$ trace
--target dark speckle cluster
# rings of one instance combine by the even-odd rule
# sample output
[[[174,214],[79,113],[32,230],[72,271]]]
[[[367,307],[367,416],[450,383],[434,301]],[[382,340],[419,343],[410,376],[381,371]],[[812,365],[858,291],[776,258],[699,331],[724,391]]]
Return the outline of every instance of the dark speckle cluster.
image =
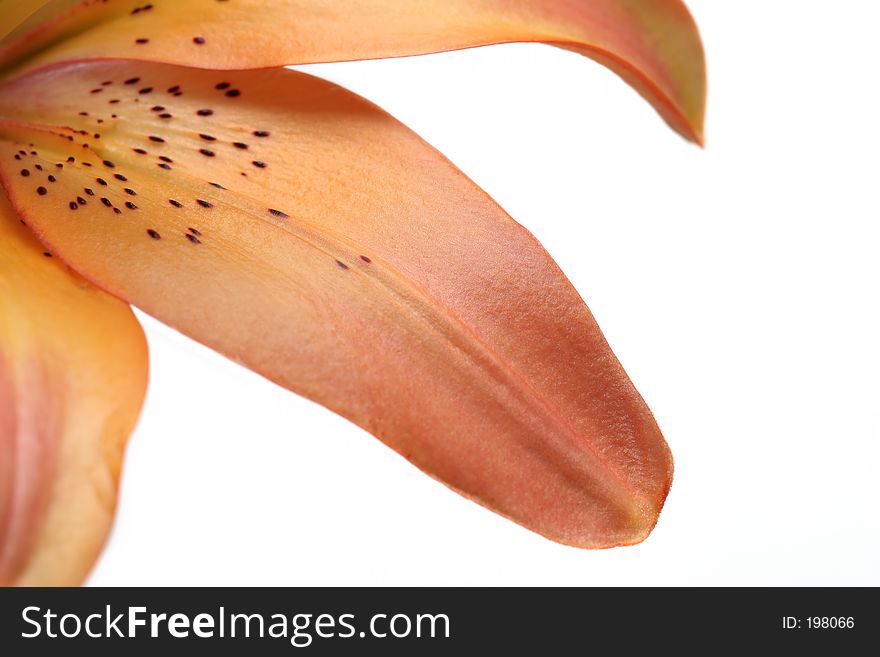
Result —
[[[93,214],[119,216],[121,221],[152,222],[154,227],[140,223],[139,230],[151,240],[162,240],[161,230],[167,238],[175,229],[166,224],[179,210],[199,225],[178,233],[191,245],[202,245],[206,238],[201,231],[206,230],[210,239],[210,223],[223,217],[205,212],[199,220],[189,213],[214,209],[220,197],[211,195],[229,191],[224,184],[207,179],[204,194],[175,190],[175,168],[181,168],[189,176],[215,177],[234,187],[251,184],[238,177],[259,179],[272,162],[261,146],[272,134],[262,126],[236,126],[236,112],[223,103],[234,103],[247,93],[231,80],[210,81],[208,88],[177,84],[170,80],[155,80],[146,75],[94,80],[83,89],[82,110],[75,113],[75,124],[56,127],[52,132],[78,148],[76,156],[68,156],[65,163],[39,158],[34,145],[11,154],[20,164],[14,169],[23,178],[41,178],[49,183],[30,188],[47,203],[56,203],[70,212],[70,221],[90,220]],[[180,107],[175,98],[185,93],[203,96],[200,108]],[[289,220],[291,216],[278,208],[265,208],[264,220]],[[166,214],[155,213],[157,200],[150,193],[161,187],[166,190],[161,199]],[[163,170],[164,174],[153,168],[156,177],[148,186],[142,175],[145,164]],[[154,8],[144,4],[131,10],[132,16],[140,16]],[[208,46],[208,40],[202,35],[189,37],[196,46]],[[143,34],[134,43],[147,45],[155,35]],[[242,197],[224,200],[224,207],[236,207]],[[340,259],[334,259],[342,271],[351,267]],[[84,176],[71,186],[68,176]],[[92,167],[105,169],[86,176]],[[107,114],[108,104],[113,105],[114,114]],[[135,133],[126,144],[123,135]],[[147,95],[153,102],[139,102]],[[55,172],[47,175],[44,166]],[[371,262],[366,256],[360,256],[364,262]],[[83,187],[83,183],[99,187]]]

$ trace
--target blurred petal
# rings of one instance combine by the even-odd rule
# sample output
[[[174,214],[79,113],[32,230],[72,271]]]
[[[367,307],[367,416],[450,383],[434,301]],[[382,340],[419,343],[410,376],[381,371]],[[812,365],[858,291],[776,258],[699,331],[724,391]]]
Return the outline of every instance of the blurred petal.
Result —
[[[43,70],[0,89],[0,115],[16,117],[0,124],[0,130],[30,144],[0,141],[0,177],[18,210],[38,234],[84,276],[194,338],[366,428],[425,471],[486,506],[556,540],[585,547],[604,547],[641,541],[653,527],[671,482],[672,459],[654,420],[614,356],[580,297],[536,240],[436,151],[380,109],[330,83],[288,70],[212,72],[139,62],[93,62]]]
[[[26,21],[29,17],[38,12],[50,0],[0,0],[0,45],[5,37],[14,31]]]
[[[241,69],[422,54],[506,42],[544,42],[582,53],[611,68],[651,102],[672,127],[691,140],[702,142],[706,87],[704,54],[698,31],[685,5],[679,0],[379,0],[340,2],[336,0],[237,0],[233,3],[198,0],[154,0],[149,10],[118,3],[84,3],[37,28],[0,51],[0,62],[21,63],[25,56],[34,55],[26,64],[27,69],[67,60],[122,58],[140,59],[212,69]]]
[[[141,407],[147,376],[147,351],[141,328],[128,307],[80,279],[55,259],[43,254],[44,249],[23,225],[5,198],[0,193],[0,585],[71,585],[81,583],[94,563],[112,524],[123,448]]]

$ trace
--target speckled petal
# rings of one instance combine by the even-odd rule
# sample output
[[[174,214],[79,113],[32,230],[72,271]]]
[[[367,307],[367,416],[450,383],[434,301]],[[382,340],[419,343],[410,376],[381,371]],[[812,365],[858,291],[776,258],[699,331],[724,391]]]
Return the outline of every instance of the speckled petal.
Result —
[[[671,455],[651,415],[614,356],[581,298],[535,239],[435,150],[377,107],[330,83],[290,70],[208,72],[166,65],[121,61],[53,66],[0,89],[0,135],[0,179],[19,212],[48,246],[89,280],[280,384],[330,408],[374,434],[419,467],[465,495],[555,540],[584,547],[607,547],[641,541],[653,528],[671,483]]]
[[[0,51],[0,73],[5,60],[9,71],[19,65],[31,68],[67,60],[132,58],[212,69],[237,69],[413,55],[507,42],[544,42],[587,55],[614,70],[654,105],[672,127],[691,140],[702,142],[706,86],[704,55],[698,31],[682,0],[361,0],[341,2],[337,0],[157,0],[141,4],[86,1],[23,34]]]

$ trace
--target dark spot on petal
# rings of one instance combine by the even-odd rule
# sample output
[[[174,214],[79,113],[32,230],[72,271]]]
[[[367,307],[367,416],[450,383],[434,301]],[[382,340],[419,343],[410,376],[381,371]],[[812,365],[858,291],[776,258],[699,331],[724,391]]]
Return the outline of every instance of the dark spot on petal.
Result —
[[[91,94],[95,94],[99,93],[103,91],[103,88],[95,88],[90,91]]]
[[[135,40],[136,45],[137,44],[147,44],[149,41],[149,39],[145,38],[139,38]]]
[[[216,188],[223,190],[227,189],[226,188],[220,184],[215,182],[209,182],[210,185]]]
[[[57,178],[53,175],[49,175],[48,178],[47,178],[50,183],[52,183],[56,182]]]
[[[228,89],[231,85],[229,82],[222,82],[215,85],[215,89],[220,90],[224,90]]]
[[[151,111],[155,111],[160,112],[165,110],[165,108],[164,106],[156,105],[151,108]]]
[[[132,85],[137,84],[140,80],[139,76],[134,78],[132,78],[125,81],[124,84],[128,85]]]
[[[206,43],[206,40],[202,37],[198,36],[193,38],[193,42],[198,45],[202,45]]]
[[[84,192],[88,195],[90,196],[94,196],[94,191],[90,188],[84,188]]]
[[[191,243],[196,244],[200,244],[200,240],[195,235],[191,234],[185,234],[185,236]]]
[[[173,94],[177,93],[181,90],[178,84],[167,89],[167,93]]]
[[[265,162],[259,161],[253,161],[252,163],[255,167],[260,168],[266,168],[267,164]]]
[[[111,207],[112,205],[111,201],[107,198],[105,197],[103,197],[100,199],[103,204],[108,207]]]
[[[213,110],[209,109],[201,109],[196,112],[200,116],[210,116],[214,114]]]
[[[289,215],[279,210],[269,208],[269,212],[273,215],[280,218],[289,218]]]
[[[166,170],[171,170],[172,168],[169,164],[163,163],[161,163],[157,166]]]
[[[370,258],[369,257],[364,255],[360,255],[360,259],[366,263],[370,263],[372,262]]]
[[[135,196],[137,195],[136,191],[130,188],[125,188],[124,190],[128,195]]]
[[[241,91],[237,89],[231,89],[227,91],[226,91],[225,95],[232,98],[237,97],[241,95]]]
[[[201,236],[202,234],[199,230],[191,227],[188,228],[188,229],[192,234],[197,236]]]
[[[36,189],[38,194],[42,196],[47,194],[47,190],[48,191],[45,187],[41,186]]]
[[[214,157],[215,153],[212,151],[208,149],[200,149],[200,153],[205,156],[210,157]]]
[[[159,118],[164,119],[168,119],[173,118],[173,115],[169,113],[163,113],[159,115]]]
[[[120,181],[122,181],[124,182],[128,180],[124,175],[120,174],[116,173],[118,174],[114,174],[114,178],[115,178]]]
[[[169,199],[169,203],[173,206],[177,208],[179,208],[183,207],[183,204],[173,199]]]
[[[20,173],[22,177],[29,177],[30,175],[30,171],[27,169],[22,169]]]
[[[42,171],[43,169],[43,167],[39,164],[35,164],[35,169],[39,170],[37,171]]]
[[[115,164],[111,161],[107,160],[104,160],[103,163],[106,167],[111,168],[115,168]]]
[[[78,196],[77,199],[76,199],[79,205],[86,205],[86,199],[80,196]]]
[[[156,231],[153,229],[147,229],[147,233],[149,237],[155,240],[157,240],[161,238],[160,234]]]
[[[254,136],[263,138],[264,137],[269,137],[271,133],[268,131],[259,130],[252,133]]]
[[[120,214],[123,212],[118,208],[114,207],[113,210],[115,214]]]
[[[69,163],[71,163],[75,162],[75,157],[71,156],[69,157],[68,157],[66,161]]]
[[[141,94],[148,94],[152,92],[154,88],[150,87],[147,87],[140,89],[138,93]]]
[[[43,252],[43,256],[51,258],[53,257],[51,253],[49,252]],[[22,223],[24,223],[23,221]]]
[[[207,201],[199,199],[197,199],[197,203],[202,207],[208,209],[213,208],[213,204]]]
[[[107,186],[109,184],[102,178],[96,178],[96,182],[103,186]]]
[[[131,210],[135,210],[139,207],[132,202],[128,201],[124,203],[126,207]]]
[[[75,201],[71,201],[69,204],[69,208],[72,210],[76,210],[78,207],[77,203]]]
[[[140,148],[136,148],[132,151],[138,154],[144,155],[147,154],[147,151],[143,149]]]
[[[348,270],[350,268],[346,264],[337,259],[336,262],[337,265],[344,270]]]
[[[156,136],[151,136],[150,135],[149,140],[158,143],[165,143],[165,141],[163,138]]]
[[[173,163],[173,161],[170,157],[166,156],[162,155],[164,156],[159,156],[159,159],[164,162],[171,163]]]
[[[248,144],[240,142],[234,142],[233,144],[236,148],[240,149],[245,150],[249,148]]]
[[[209,141],[216,141],[216,138],[210,135],[206,134],[200,134],[199,137],[204,140]]]

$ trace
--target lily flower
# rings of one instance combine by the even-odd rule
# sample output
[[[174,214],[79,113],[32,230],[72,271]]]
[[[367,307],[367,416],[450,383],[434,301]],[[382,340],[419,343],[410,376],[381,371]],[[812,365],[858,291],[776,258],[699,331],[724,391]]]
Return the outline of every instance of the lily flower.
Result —
[[[610,68],[652,104],[670,126],[690,141],[702,142],[706,67],[693,18],[677,0],[0,0],[0,570],[0,584],[80,584],[88,574],[112,524],[124,446],[139,414],[147,382],[147,347],[130,304],[290,390],[350,419],[453,490],[557,542],[589,549],[640,543],[654,527],[672,481],[672,456],[652,415],[613,354],[583,300],[535,238],[435,149],[372,103],[322,79],[283,68],[287,65],[415,55],[508,42],[542,42],[580,53]]]

